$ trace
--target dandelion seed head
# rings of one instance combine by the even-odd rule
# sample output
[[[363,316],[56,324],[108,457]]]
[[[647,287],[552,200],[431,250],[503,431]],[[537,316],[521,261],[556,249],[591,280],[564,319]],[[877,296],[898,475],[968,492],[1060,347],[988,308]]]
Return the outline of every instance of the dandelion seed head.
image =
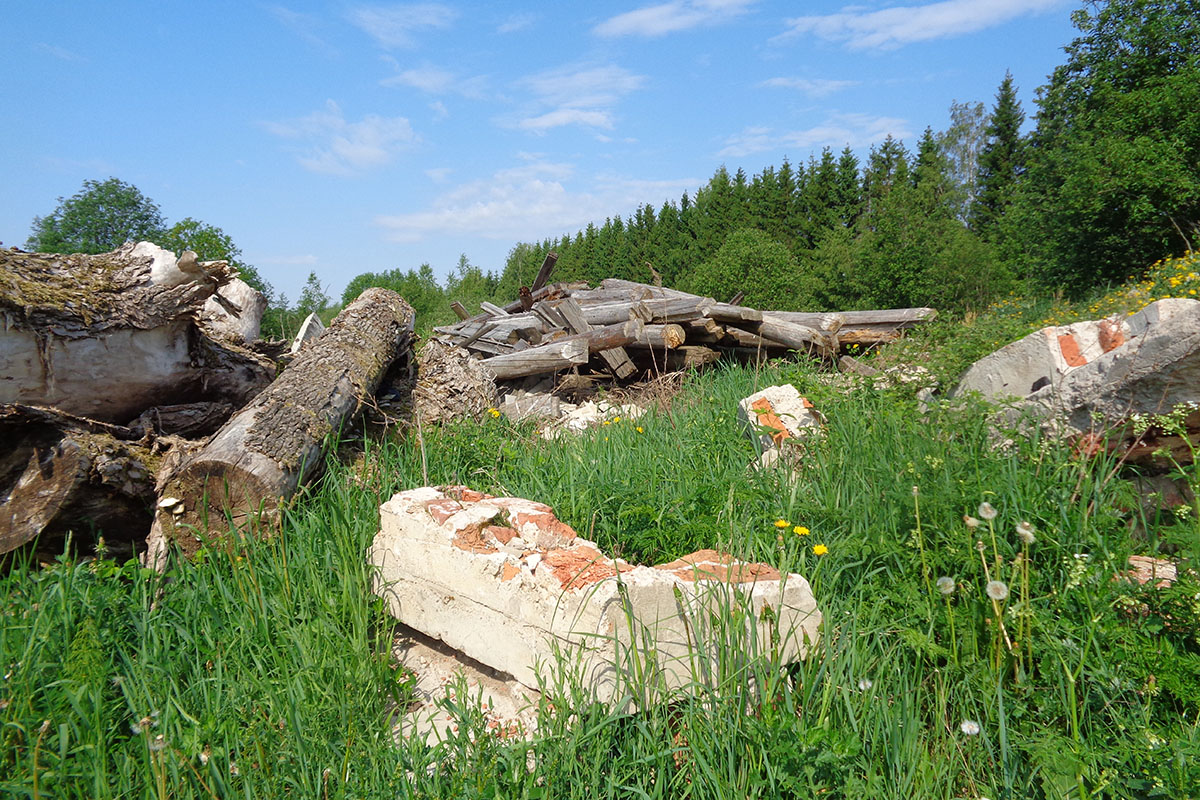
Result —
[[[1017,525],[1017,538],[1025,545],[1032,545],[1036,540],[1034,527],[1027,521],[1023,521]]]
[[[859,690],[864,692],[872,688],[873,683],[870,679],[864,678],[858,681],[858,686]]]
[[[964,719],[960,724],[960,729],[963,734],[970,736],[976,736],[981,732],[981,728],[978,722],[968,719]]]
[[[994,520],[998,514],[997,510],[989,503],[985,501],[986,502],[981,503],[977,512],[980,518],[986,521]]]
[[[1002,601],[1008,598],[1009,594],[1009,588],[1003,581],[993,580],[986,583],[985,591],[988,597],[995,601]]]
[[[153,738],[149,744],[150,750],[157,752],[163,750],[166,745],[165,735],[159,734]]]
[[[955,581],[950,576],[940,576],[936,582],[936,587],[941,594],[948,596],[952,594],[955,590]]]
[[[979,527],[980,523],[978,519],[974,517],[966,514],[963,518],[964,523],[968,529],[973,530]]]

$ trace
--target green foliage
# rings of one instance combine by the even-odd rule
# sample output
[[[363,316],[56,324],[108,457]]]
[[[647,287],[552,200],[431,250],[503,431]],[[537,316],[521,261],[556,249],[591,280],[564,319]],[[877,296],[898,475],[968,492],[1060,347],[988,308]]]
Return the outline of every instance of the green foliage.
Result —
[[[412,307],[416,314],[416,327],[419,333],[426,333],[434,326],[452,321],[455,317],[449,306],[451,301],[437,282],[431,266],[425,263],[416,270],[405,270],[395,269],[381,273],[363,273],[352,279],[344,290],[341,300],[342,307],[354,301],[365,289],[375,287],[388,289],[401,295]]]
[[[702,296],[710,296],[725,302],[736,292],[745,292],[744,304],[761,309],[793,310],[802,306],[804,302],[799,264],[788,248],[759,229],[745,228],[730,233],[714,257],[699,265],[684,282],[682,288]]]
[[[327,287],[323,287],[315,271],[311,271],[302,289],[300,298],[294,310],[301,319],[313,313],[320,315],[330,307],[331,300],[327,292]]]
[[[1077,292],[1123,278],[1132,264],[1146,264],[1166,254],[1183,252],[1192,229],[1200,219],[1200,120],[1194,112],[1200,102],[1200,17],[1195,0],[1108,0],[1077,11],[1072,19],[1082,34],[1067,47],[1068,62],[1057,68],[1039,100],[1039,111],[1021,203],[1023,216],[1039,234],[1034,249],[1039,253],[1038,278]]]
[[[1011,203],[1018,183],[1024,172],[1025,144],[1020,129],[1024,121],[1024,114],[1017,99],[1011,73],[1007,73],[997,92],[996,102],[984,133],[984,145],[978,159],[979,172],[978,176],[979,192],[970,214],[971,225],[984,236],[996,225]]]
[[[65,253],[101,253],[113,250],[128,241],[153,240],[162,232],[164,220],[158,206],[132,185],[111,177],[103,181],[85,180],[82,189],[70,198],[59,198],[59,206],[47,216],[34,218],[26,248],[36,252]]]

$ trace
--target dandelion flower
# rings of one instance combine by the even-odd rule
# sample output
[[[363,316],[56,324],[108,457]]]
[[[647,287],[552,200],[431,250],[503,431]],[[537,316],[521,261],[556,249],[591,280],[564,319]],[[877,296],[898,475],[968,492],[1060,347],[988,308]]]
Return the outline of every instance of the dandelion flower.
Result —
[[[619,416],[615,416],[612,420],[613,423],[618,423],[621,421],[621,417],[618,415]]]
[[[777,519],[774,524],[775,527],[781,529],[786,528],[790,526],[789,522],[783,519]]]
[[[807,536],[810,534],[810,530],[806,527],[798,525],[793,528],[793,533],[799,536]]]
[[[976,518],[969,515],[963,516],[963,521],[967,528],[971,530],[977,529],[981,522]]]
[[[960,729],[962,733],[968,736],[976,736],[981,732],[981,728],[978,722],[968,719],[964,719],[960,724]]]
[[[955,590],[955,582],[952,577],[945,576],[937,578],[936,587],[940,593],[947,596],[951,595]]]
[[[1003,581],[993,580],[986,583],[985,591],[989,598],[995,601],[1002,601],[1008,598],[1009,594],[1009,588]]]
[[[639,426],[638,425],[635,429],[637,433],[641,434],[645,432],[644,431],[643,427]]]
[[[494,418],[498,418],[501,414],[501,413],[497,408],[491,407],[486,412]]]
[[[826,545],[822,544],[818,544],[812,547],[813,554],[819,556],[824,555],[828,553],[828,549]]]
[[[978,513],[979,517],[986,521],[990,521],[995,519],[998,513],[996,509],[989,503],[985,501],[986,502],[981,503],[978,509]]]
[[[913,484],[912,489],[912,493],[915,498],[919,495],[919,486]]]
[[[1023,521],[1018,524],[1016,531],[1018,539],[1025,545],[1031,545],[1036,541],[1035,536],[1035,528],[1027,521]]]

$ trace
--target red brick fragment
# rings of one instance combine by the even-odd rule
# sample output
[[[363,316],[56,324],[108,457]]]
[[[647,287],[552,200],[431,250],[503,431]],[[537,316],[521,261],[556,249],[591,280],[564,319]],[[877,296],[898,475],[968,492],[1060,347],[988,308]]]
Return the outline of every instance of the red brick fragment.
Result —
[[[1102,351],[1106,353],[1124,344],[1126,340],[1122,327],[1119,321],[1107,319],[1100,321],[1098,338]]]
[[[777,580],[781,577],[779,571],[767,564],[743,562],[734,558],[728,554],[705,548],[669,563],[655,566],[655,569],[670,572],[681,580],[692,581],[698,579],[737,583],[749,583],[757,581]]]
[[[1067,333],[1058,336],[1059,347],[1064,359],[1069,366],[1076,367],[1085,365],[1087,361],[1083,356],[1080,350],[1078,343],[1073,334]]]
[[[774,411],[773,406],[767,398],[763,397],[754,401],[750,408],[756,412],[758,424],[770,430],[776,431],[769,436],[777,445],[788,439],[791,435],[782,419]]]
[[[510,527],[497,525],[490,525],[484,528],[484,533],[492,537],[502,544],[508,544],[512,539],[517,537],[518,533]]]

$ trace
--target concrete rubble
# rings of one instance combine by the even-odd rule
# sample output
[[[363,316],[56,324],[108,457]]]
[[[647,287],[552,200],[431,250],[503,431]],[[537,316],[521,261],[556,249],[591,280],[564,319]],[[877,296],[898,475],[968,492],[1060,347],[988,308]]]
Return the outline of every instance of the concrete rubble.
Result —
[[[797,389],[789,383],[765,388],[739,401],[738,416],[747,433],[758,445],[760,466],[767,468],[777,464],[785,448],[801,442],[808,436],[821,430],[824,423],[823,418],[810,401],[800,395]]]
[[[1192,404],[1192,415],[1200,422],[1194,406],[1200,399],[1200,301],[1179,298],[1155,301],[1133,315],[1045,328],[983,357],[968,369],[954,392],[955,396],[977,391],[988,400],[1013,402],[1018,411],[1030,411],[1069,432],[1087,433],[1098,426],[1120,426],[1136,414],[1162,414]]]
[[[725,652],[774,654],[781,664],[803,659],[817,641],[821,615],[807,581],[797,573],[784,575],[766,564],[743,562],[713,550],[703,550],[667,564],[648,568],[609,557],[558,519],[549,506],[521,498],[495,497],[460,487],[423,487],[399,493],[381,507],[381,528],[369,551],[368,560],[377,570],[375,589],[400,621],[533,689],[562,662],[600,702],[619,701],[631,692],[626,676],[634,672],[653,676],[655,689],[682,688],[718,670],[716,635],[710,628],[716,610],[737,608],[745,612],[724,615],[741,627],[724,629]]]

